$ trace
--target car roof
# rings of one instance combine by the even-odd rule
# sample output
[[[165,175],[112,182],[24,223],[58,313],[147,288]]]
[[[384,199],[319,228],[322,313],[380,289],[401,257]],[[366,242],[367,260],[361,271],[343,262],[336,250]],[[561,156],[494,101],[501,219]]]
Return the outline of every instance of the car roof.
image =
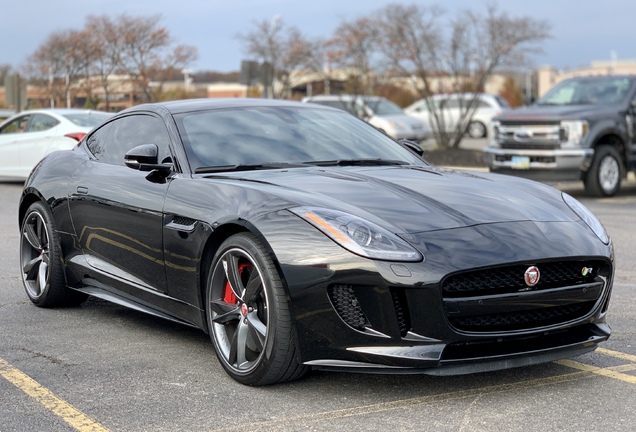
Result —
[[[203,111],[213,109],[218,109],[248,107],[300,107],[307,108],[306,104],[295,101],[249,98],[206,98],[202,99],[191,99],[163,102],[138,105],[121,112],[126,113],[137,111],[159,111],[163,109],[168,111],[172,114],[177,114],[196,111]]]
[[[366,100],[378,100],[385,99],[384,97],[380,96],[354,95],[355,94],[342,94],[338,95],[319,95],[307,97],[302,100],[307,102],[316,101],[348,101],[357,99]]]
[[[68,114],[75,114],[93,112],[101,112],[101,111],[85,109],[75,108],[43,108],[41,109],[33,109],[21,111],[15,114],[21,115],[38,113],[53,114],[63,115]]]

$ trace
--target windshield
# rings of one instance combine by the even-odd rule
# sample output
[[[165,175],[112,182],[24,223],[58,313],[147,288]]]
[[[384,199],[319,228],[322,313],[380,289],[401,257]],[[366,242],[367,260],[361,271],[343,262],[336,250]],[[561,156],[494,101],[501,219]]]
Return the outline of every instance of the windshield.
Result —
[[[108,113],[103,112],[93,111],[88,111],[84,113],[66,114],[62,116],[69,120],[76,125],[82,127],[95,127],[101,125],[105,121],[113,115]]]
[[[379,116],[386,115],[404,114],[403,110],[398,106],[392,102],[388,100],[384,99],[372,99],[367,101],[365,101],[374,114]]]
[[[624,77],[609,77],[595,77],[594,79],[584,78],[567,80],[557,85],[538,101],[538,105],[560,105],[583,104],[609,104],[618,103],[626,97],[632,82],[631,79]]]
[[[310,107],[249,107],[193,112],[176,115],[175,119],[180,130],[192,170],[203,167],[254,164],[280,163],[299,164],[320,161],[331,161],[373,159],[397,161],[422,165],[422,161],[400,145],[368,124],[344,112]]]

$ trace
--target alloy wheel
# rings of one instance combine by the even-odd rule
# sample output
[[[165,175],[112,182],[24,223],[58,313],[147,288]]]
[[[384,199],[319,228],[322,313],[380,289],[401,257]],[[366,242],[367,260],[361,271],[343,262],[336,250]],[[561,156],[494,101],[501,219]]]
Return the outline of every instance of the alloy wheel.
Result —
[[[50,255],[50,237],[43,217],[36,211],[29,214],[26,218],[22,228],[21,251],[21,267],[24,284],[30,297],[36,299],[42,296],[48,284],[49,279]]]
[[[213,335],[221,357],[235,373],[246,374],[255,369],[264,353],[268,332],[268,299],[261,272],[254,260],[247,252],[239,248],[234,248],[225,252],[217,262],[212,274],[209,309]]]

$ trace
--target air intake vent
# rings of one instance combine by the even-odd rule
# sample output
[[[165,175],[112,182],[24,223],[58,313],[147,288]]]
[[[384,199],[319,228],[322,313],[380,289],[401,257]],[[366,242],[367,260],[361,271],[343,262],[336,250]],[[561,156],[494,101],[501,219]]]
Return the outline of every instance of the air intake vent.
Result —
[[[401,336],[404,337],[411,329],[411,323],[410,314],[406,297],[405,291],[402,289],[391,289],[391,293]]]
[[[334,285],[328,288],[329,297],[337,313],[344,322],[351,327],[357,330],[364,331],[365,327],[369,325],[369,322],[364,313],[356,296],[352,285]]]

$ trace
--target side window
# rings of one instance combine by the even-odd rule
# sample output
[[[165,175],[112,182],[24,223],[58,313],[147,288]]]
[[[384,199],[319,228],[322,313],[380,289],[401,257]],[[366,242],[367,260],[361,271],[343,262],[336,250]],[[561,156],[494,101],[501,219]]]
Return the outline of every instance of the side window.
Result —
[[[101,159],[105,151],[105,147],[106,139],[113,123],[109,123],[98,129],[88,136],[87,141],[86,139],[87,146],[92,154],[99,160]]]
[[[458,99],[447,99],[442,101],[442,109],[456,109],[460,108],[460,104]]]
[[[45,131],[54,127],[60,122],[52,117],[47,115],[41,114],[34,114],[29,127],[29,132],[34,132]]]
[[[6,125],[0,130],[0,134],[20,133],[26,131],[27,124],[31,116],[29,115],[25,115],[15,119]]]
[[[100,162],[117,165],[124,165],[124,156],[126,152],[135,147],[144,144],[156,144],[159,149],[159,163],[170,159],[169,140],[167,131],[162,121],[150,115],[133,115],[118,119],[99,129],[88,138],[87,144],[91,152]]]

